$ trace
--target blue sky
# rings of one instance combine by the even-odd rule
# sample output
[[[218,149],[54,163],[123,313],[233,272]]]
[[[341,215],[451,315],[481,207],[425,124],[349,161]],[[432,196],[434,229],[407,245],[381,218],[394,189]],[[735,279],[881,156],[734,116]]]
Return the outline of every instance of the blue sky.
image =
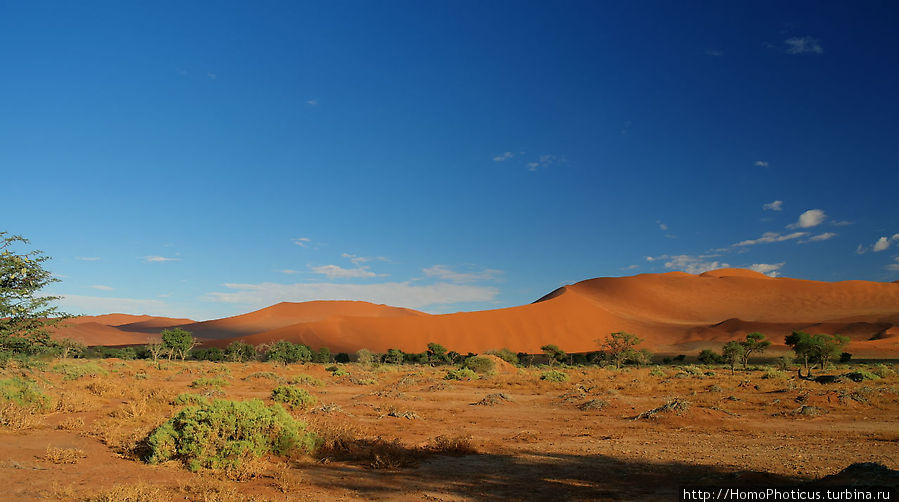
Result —
[[[165,2],[34,2],[0,5],[0,112],[1,229],[25,236],[54,259],[47,266],[62,279],[50,292],[66,296],[62,306],[74,313],[145,313],[206,319],[245,312],[280,301],[361,299],[439,313],[510,306],[530,302],[560,285],[594,277],[683,270],[695,273],[722,266],[753,267],[768,274],[827,281],[899,280],[899,7],[892,3],[770,2]]]

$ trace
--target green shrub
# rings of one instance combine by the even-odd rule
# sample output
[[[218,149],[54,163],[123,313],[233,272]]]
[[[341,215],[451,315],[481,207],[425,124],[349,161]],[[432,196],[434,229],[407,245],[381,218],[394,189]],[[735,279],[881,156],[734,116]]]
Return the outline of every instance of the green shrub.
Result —
[[[317,398],[304,389],[285,385],[276,387],[272,392],[271,397],[274,401],[284,402],[294,408],[306,408],[313,405],[317,402]]]
[[[881,378],[884,378],[892,375],[896,373],[895,370],[884,364],[880,363],[875,365],[874,369],[870,372]]]
[[[301,362],[305,363],[312,361],[312,351],[308,346],[301,344],[294,344],[288,341],[280,340],[271,345],[266,355],[267,360],[278,362],[285,364]]]
[[[190,404],[191,405],[204,405],[209,403],[209,400],[205,397],[197,394],[187,393],[183,393],[178,395],[174,400],[173,398],[172,404],[177,406]]]
[[[326,368],[326,371],[330,372],[333,376],[338,377],[346,376],[350,373],[343,368],[335,365],[333,365]]]
[[[468,368],[460,368],[448,371],[444,379],[447,380],[475,380],[479,378],[475,372]]]
[[[469,369],[479,374],[489,375],[495,371],[495,362],[489,358],[481,356],[473,356],[465,359],[462,365],[463,368]]]
[[[860,374],[861,374],[864,380],[877,380],[881,378],[881,377],[874,373],[869,371],[864,370],[860,370],[856,372]]]
[[[272,372],[254,372],[241,379],[245,381],[252,379],[261,379],[280,380],[280,377],[276,374]]]
[[[650,370],[649,375],[657,377],[664,378],[668,375],[658,366],[655,366]]]
[[[199,388],[218,387],[222,387],[228,385],[228,381],[226,379],[219,377],[210,378],[204,377],[205,378],[200,378],[192,382],[190,386],[194,388]]]
[[[85,376],[94,377],[109,374],[106,370],[95,363],[76,363],[61,363],[52,367],[52,371],[63,375],[63,380],[75,380]]]
[[[303,374],[299,374],[292,378],[289,382],[291,384],[298,385],[321,386],[325,385],[323,381],[315,377],[309,375]]]
[[[487,352],[487,354],[493,355],[511,364],[515,365],[519,365],[519,358],[517,353],[513,352],[507,348],[505,348],[498,350],[492,350]]]
[[[785,379],[788,375],[782,371],[772,368],[766,368],[762,376],[763,379]]]
[[[34,382],[17,377],[0,380],[0,401],[8,401],[22,407],[38,411],[42,411],[48,409],[50,405],[50,398],[45,394],[41,390]]]
[[[282,456],[298,452],[311,452],[314,446],[314,436],[305,431],[306,424],[294,419],[279,405],[266,406],[260,400],[242,401],[217,400],[209,404],[186,407],[150,434],[146,441],[148,451],[144,459],[148,463],[155,464],[170,460],[181,460],[192,472],[202,468],[222,469],[238,468],[245,459],[257,458],[270,453]]]
[[[540,376],[540,380],[555,382],[568,382],[569,378],[568,374],[561,371],[552,370],[542,372]]]

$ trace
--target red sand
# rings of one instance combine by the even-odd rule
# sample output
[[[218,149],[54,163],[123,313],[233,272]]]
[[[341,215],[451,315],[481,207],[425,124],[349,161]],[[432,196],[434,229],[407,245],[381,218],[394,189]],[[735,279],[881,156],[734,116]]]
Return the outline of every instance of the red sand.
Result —
[[[284,339],[317,347],[326,346],[335,352],[353,352],[363,347],[380,352],[392,347],[408,351],[424,351],[428,342],[436,342],[458,352],[475,352],[503,348],[534,353],[544,344],[552,343],[569,352],[598,350],[596,341],[615,331],[631,331],[645,340],[642,346],[659,353],[694,353],[703,348],[719,348],[724,341],[742,337],[750,331],[761,331],[782,348],[782,338],[796,328],[815,333],[842,333],[853,339],[848,350],[858,357],[899,357],[899,284],[861,281],[825,282],[769,277],[749,270],[723,269],[695,275],[680,272],[594,279],[561,288],[532,304],[503,309],[432,316],[412,310],[360,302],[323,301],[300,303],[284,303],[240,316],[180,326],[220,347],[237,338],[256,344]],[[98,333],[91,343],[126,344],[111,332]],[[129,322],[147,323],[150,319],[134,319]],[[59,336],[68,336],[64,329]]]

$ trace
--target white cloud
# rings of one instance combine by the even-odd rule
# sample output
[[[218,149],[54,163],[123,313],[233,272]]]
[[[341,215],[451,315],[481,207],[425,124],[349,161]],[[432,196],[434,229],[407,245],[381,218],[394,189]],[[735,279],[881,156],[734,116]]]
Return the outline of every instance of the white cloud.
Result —
[[[493,269],[485,269],[475,272],[458,272],[454,271],[447,266],[438,264],[431,267],[422,269],[423,273],[428,277],[435,277],[439,279],[460,283],[473,282],[487,280],[493,280],[503,273],[502,271]]]
[[[218,77],[217,76],[215,73],[208,72],[207,75],[208,78],[214,80]]]
[[[373,257],[368,257],[360,256],[348,253],[342,253],[342,257],[350,260],[353,264],[358,265],[364,263],[375,261],[390,261],[385,257],[381,256]]]
[[[860,254],[859,255],[863,254],[867,252],[867,248],[861,244],[857,245],[856,254]]]
[[[492,302],[499,292],[497,288],[480,286],[442,283],[421,286],[413,285],[408,282],[389,282],[391,283],[365,284],[307,283],[293,284],[262,283],[258,284],[224,284],[225,287],[234,291],[208,293],[207,298],[213,301],[244,304],[253,307],[264,307],[284,301],[299,302],[317,300],[360,300],[375,303],[419,309],[431,306],[468,302]]]
[[[821,241],[828,240],[838,235],[837,233],[831,232],[824,232],[826,233],[819,234],[808,238],[805,242],[816,242]]]
[[[712,49],[707,49],[705,52],[706,55],[714,57],[720,57],[724,55],[724,52],[720,50]]]
[[[145,262],[150,263],[160,263],[176,261],[180,261],[181,258],[174,257],[152,256],[145,256],[143,258]]]
[[[657,220],[656,222],[661,230],[666,231],[668,230],[668,226],[664,223],[660,222],[662,221]]]
[[[169,316],[176,315],[173,307],[160,300],[147,299],[113,298],[62,294],[59,303],[63,311],[75,314],[84,314],[93,315],[113,313],[146,314],[146,315]]]
[[[874,252],[879,252],[888,249],[893,242],[899,241],[899,232],[891,237],[885,236],[881,237],[870,247],[859,244],[856,250],[856,254],[863,254],[870,250]]]
[[[831,221],[831,225],[838,226],[847,226],[852,224],[852,222],[850,221],[843,220],[839,221]]]
[[[873,246],[873,251],[878,252],[883,251],[889,248],[890,244],[890,240],[886,237],[880,237]]]
[[[730,267],[730,264],[717,261],[704,261],[708,258],[713,257],[713,255],[689,256],[691,255],[678,255],[674,256],[662,256],[655,259],[670,259],[664,264],[665,268],[679,270],[692,274],[700,274],[704,272],[717,269]]]
[[[112,291],[115,289],[114,288],[104,285],[93,285],[89,288],[105,291]]]
[[[819,209],[812,209],[806,211],[801,214],[797,222],[787,226],[787,228],[809,228],[822,224],[826,219],[826,215],[824,211]]]
[[[319,103],[320,102],[316,99],[311,99],[306,101],[306,104],[315,107],[313,106],[317,106]]]
[[[640,267],[640,265],[636,264],[632,264],[634,265],[630,265],[624,268],[624,270],[632,270],[636,269]]]
[[[291,275],[299,273],[299,271],[292,269],[283,269],[281,270],[278,271],[285,274]]]
[[[514,153],[508,151],[501,154],[494,157],[493,156],[493,161],[498,162],[502,162],[510,159],[514,157]]]
[[[769,162],[768,161],[758,160],[756,161],[755,161],[754,165],[758,167],[767,167],[769,166]]]
[[[786,52],[789,54],[797,55],[802,54],[821,54],[824,52],[819,40],[808,36],[804,37],[795,37],[785,40]]]
[[[308,248],[311,243],[311,239],[307,237],[302,237],[298,238],[292,239],[292,243],[293,242],[297,245],[304,248]]]
[[[98,257],[77,257],[74,259],[81,261],[87,261],[89,262],[98,261],[101,259]]]
[[[734,247],[756,245],[756,244],[780,242],[800,238],[808,235],[808,232],[796,232],[784,235],[774,232],[767,232],[757,239],[745,240],[731,245]]]
[[[545,168],[558,163],[564,163],[566,158],[553,155],[540,155],[537,160],[526,163],[529,171],[534,171]]]
[[[895,263],[893,264],[889,264],[885,267],[887,270],[894,271],[899,271],[899,263]],[[899,262],[899,257],[896,257],[894,261]]]
[[[774,264],[752,264],[749,268],[754,271],[764,274],[770,277],[776,277],[780,275],[780,270],[785,264],[785,262]]]
[[[782,209],[783,201],[779,200],[775,200],[775,201],[763,205],[763,210],[782,211]]]
[[[325,265],[321,266],[309,266],[313,273],[324,275],[330,279],[341,278],[339,279],[352,278],[368,278],[386,276],[386,274],[377,274],[368,270],[368,267],[359,267],[351,269],[343,268],[337,265]]]

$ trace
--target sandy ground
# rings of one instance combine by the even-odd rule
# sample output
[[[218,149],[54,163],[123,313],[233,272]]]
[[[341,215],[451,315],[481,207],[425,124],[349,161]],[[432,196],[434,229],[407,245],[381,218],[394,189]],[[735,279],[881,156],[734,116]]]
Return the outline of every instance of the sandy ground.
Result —
[[[537,499],[676,500],[679,486],[692,485],[767,486],[811,482],[860,462],[875,462],[899,470],[899,377],[888,368],[883,379],[825,385],[799,380],[790,373],[765,375],[761,369],[731,373],[724,368],[664,367],[651,373],[649,369],[565,369],[569,382],[540,381],[540,368],[509,369],[477,381],[445,381],[446,368],[344,365],[350,374],[336,378],[321,365],[226,364],[131,361],[107,360],[87,362],[48,362],[41,368],[1,370],[0,379],[20,374],[37,382],[53,400],[52,408],[22,429],[0,428],[0,479],[5,480],[0,500],[110,500],[377,500],[529,500]],[[268,398],[274,386],[299,374],[312,375],[325,384],[306,387],[320,399],[314,408],[293,413],[325,437],[350,437],[352,446],[381,441],[393,444],[379,456],[334,452],[288,459],[266,458],[238,475],[213,472],[192,473],[178,463],[150,466],[137,459],[133,448],[154,428],[180,408],[168,403],[181,392],[206,393],[232,399]],[[470,448],[468,454],[439,454],[427,449],[441,435]],[[646,420],[633,418],[676,398],[687,403],[685,410],[661,412]],[[190,384],[201,377],[222,377],[227,383],[221,387],[195,388]],[[72,464],[48,454],[53,447],[73,452]],[[500,393],[493,405],[476,404],[489,395]],[[592,400],[603,408],[583,411],[579,408]],[[895,476],[874,480],[895,485]]]

